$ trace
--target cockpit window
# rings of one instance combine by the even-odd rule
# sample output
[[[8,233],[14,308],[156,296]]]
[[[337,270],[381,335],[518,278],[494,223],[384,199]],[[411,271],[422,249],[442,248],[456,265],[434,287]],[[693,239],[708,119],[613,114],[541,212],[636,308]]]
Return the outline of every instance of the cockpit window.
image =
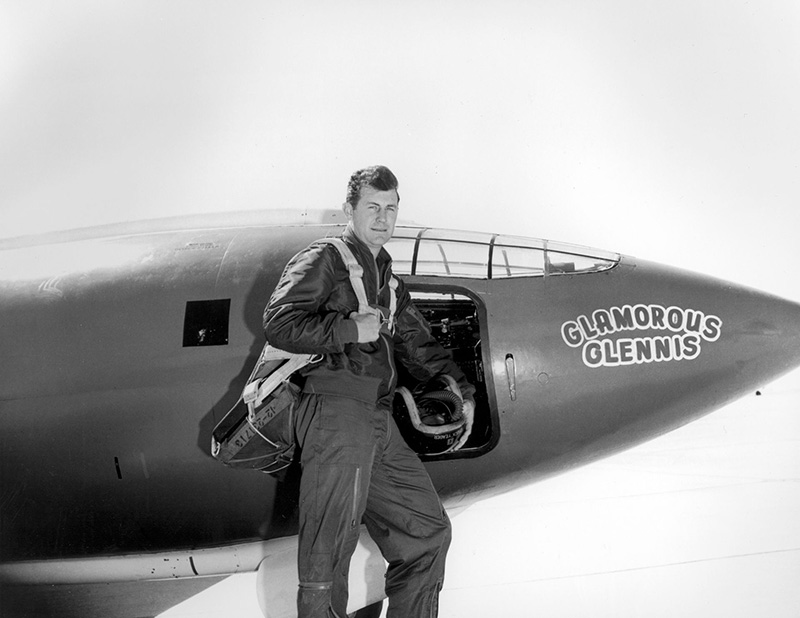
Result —
[[[495,245],[492,253],[491,278],[538,276],[544,276],[546,272],[545,259],[545,252],[543,247],[525,246],[507,244]]]
[[[437,239],[420,239],[415,265],[415,275],[449,276],[475,278],[485,278],[487,274],[486,261],[488,254],[486,245],[475,243]]]
[[[522,277],[536,277],[556,275],[600,272],[614,267],[619,262],[619,255],[610,252],[543,240],[518,237],[398,226],[387,248],[394,260],[394,269],[398,274],[487,279]]]

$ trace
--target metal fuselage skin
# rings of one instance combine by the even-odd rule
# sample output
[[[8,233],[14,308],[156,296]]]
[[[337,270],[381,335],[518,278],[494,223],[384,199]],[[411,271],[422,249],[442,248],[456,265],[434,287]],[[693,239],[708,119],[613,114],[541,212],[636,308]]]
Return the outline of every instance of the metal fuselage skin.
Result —
[[[211,429],[237,399],[263,342],[262,312],[288,258],[317,238],[341,232],[337,227],[308,225],[230,227],[143,232],[43,245],[6,245],[0,292],[0,562],[34,561],[203,548],[294,534],[294,480],[223,467],[209,455]],[[480,338],[491,438],[481,447],[426,463],[445,504],[463,503],[517,487],[636,444],[688,422],[794,368],[800,361],[800,305],[704,276],[624,257],[614,268],[599,273],[499,279],[419,276],[404,277],[412,291],[448,290],[472,299],[480,315]],[[216,345],[186,345],[187,302],[228,301],[227,331]]]

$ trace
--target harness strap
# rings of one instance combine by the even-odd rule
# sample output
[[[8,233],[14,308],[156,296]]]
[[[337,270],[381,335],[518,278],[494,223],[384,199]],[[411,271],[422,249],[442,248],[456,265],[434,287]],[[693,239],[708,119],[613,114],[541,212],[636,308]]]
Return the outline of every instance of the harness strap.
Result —
[[[335,246],[348,270],[352,287],[356,294],[359,305],[358,313],[373,313],[376,311],[370,307],[367,297],[363,281],[363,275],[364,271],[363,267],[359,264],[354,255],[343,239],[335,237],[320,239],[320,241]],[[389,283],[390,291],[390,301],[388,325],[391,333],[393,332],[397,305],[397,296],[396,291],[399,284],[395,276],[391,275]]]
[[[396,277],[392,274],[389,281],[390,293],[389,321],[388,323],[389,331],[393,333],[395,325],[395,318],[397,306],[397,296],[396,291],[398,287],[399,283]]]
[[[291,374],[315,360],[315,355],[305,354],[291,354],[268,345],[267,347],[276,359],[287,359],[285,363],[264,379],[251,382],[247,384],[243,392],[243,399],[247,406],[252,417],[254,407],[261,405],[264,399],[275,390],[280,383],[287,379]]]
[[[344,241],[340,238],[324,238],[319,241],[335,246],[348,270],[351,284],[356,294],[359,304],[359,313],[370,313],[370,308],[363,281],[363,268],[358,262],[350,249]]]

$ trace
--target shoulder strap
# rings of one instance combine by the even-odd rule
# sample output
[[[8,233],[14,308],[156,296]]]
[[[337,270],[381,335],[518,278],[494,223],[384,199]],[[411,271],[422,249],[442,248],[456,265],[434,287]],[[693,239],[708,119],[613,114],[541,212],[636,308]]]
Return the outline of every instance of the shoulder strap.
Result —
[[[295,354],[287,352],[266,343],[252,372],[243,390],[242,398],[249,408],[253,405],[260,405],[265,398],[274,391],[276,387],[293,373],[311,363],[320,359],[322,355],[312,354]]]
[[[395,316],[397,308],[397,290],[399,283],[396,277],[392,274],[389,281],[390,291],[390,308],[389,321],[388,325],[390,333],[394,333],[395,321]]]
[[[319,242],[330,244],[336,247],[340,254],[344,263],[348,269],[351,284],[358,299],[359,305],[359,313],[369,312],[370,308],[363,283],[363,269],[356,259],[351,250],[342,238],[337,237],[321,238]],[[396,291],[399,284],[395,276],[392,274],[389,281],[390,291],[390,301],[388,325],[390,332],[394,332],[395,318],[397,306],[397,295]]]
[[[352,252],[342,238],[335,237],[320,239],[320,242],[330,244],[337,248],[343,261],[347,268],[349,273],[351,284],[358,299],[359,305],[359,313],[364,313],[369,312],[369,305],[363,281],[363,269],[356,259]]]

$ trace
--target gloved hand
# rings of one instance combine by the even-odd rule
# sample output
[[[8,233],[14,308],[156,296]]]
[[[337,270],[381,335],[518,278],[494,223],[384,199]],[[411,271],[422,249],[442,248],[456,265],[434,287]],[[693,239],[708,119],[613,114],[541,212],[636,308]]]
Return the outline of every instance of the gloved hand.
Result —
[[[456,451],[463,447],[466,443],[471,433],[474,421],[475,402],[471,399],[466,399],[463,403],[463,408],[462,412],[464,416],[466,429],[464,433],[456,445],[452,447],[451,451]]]

